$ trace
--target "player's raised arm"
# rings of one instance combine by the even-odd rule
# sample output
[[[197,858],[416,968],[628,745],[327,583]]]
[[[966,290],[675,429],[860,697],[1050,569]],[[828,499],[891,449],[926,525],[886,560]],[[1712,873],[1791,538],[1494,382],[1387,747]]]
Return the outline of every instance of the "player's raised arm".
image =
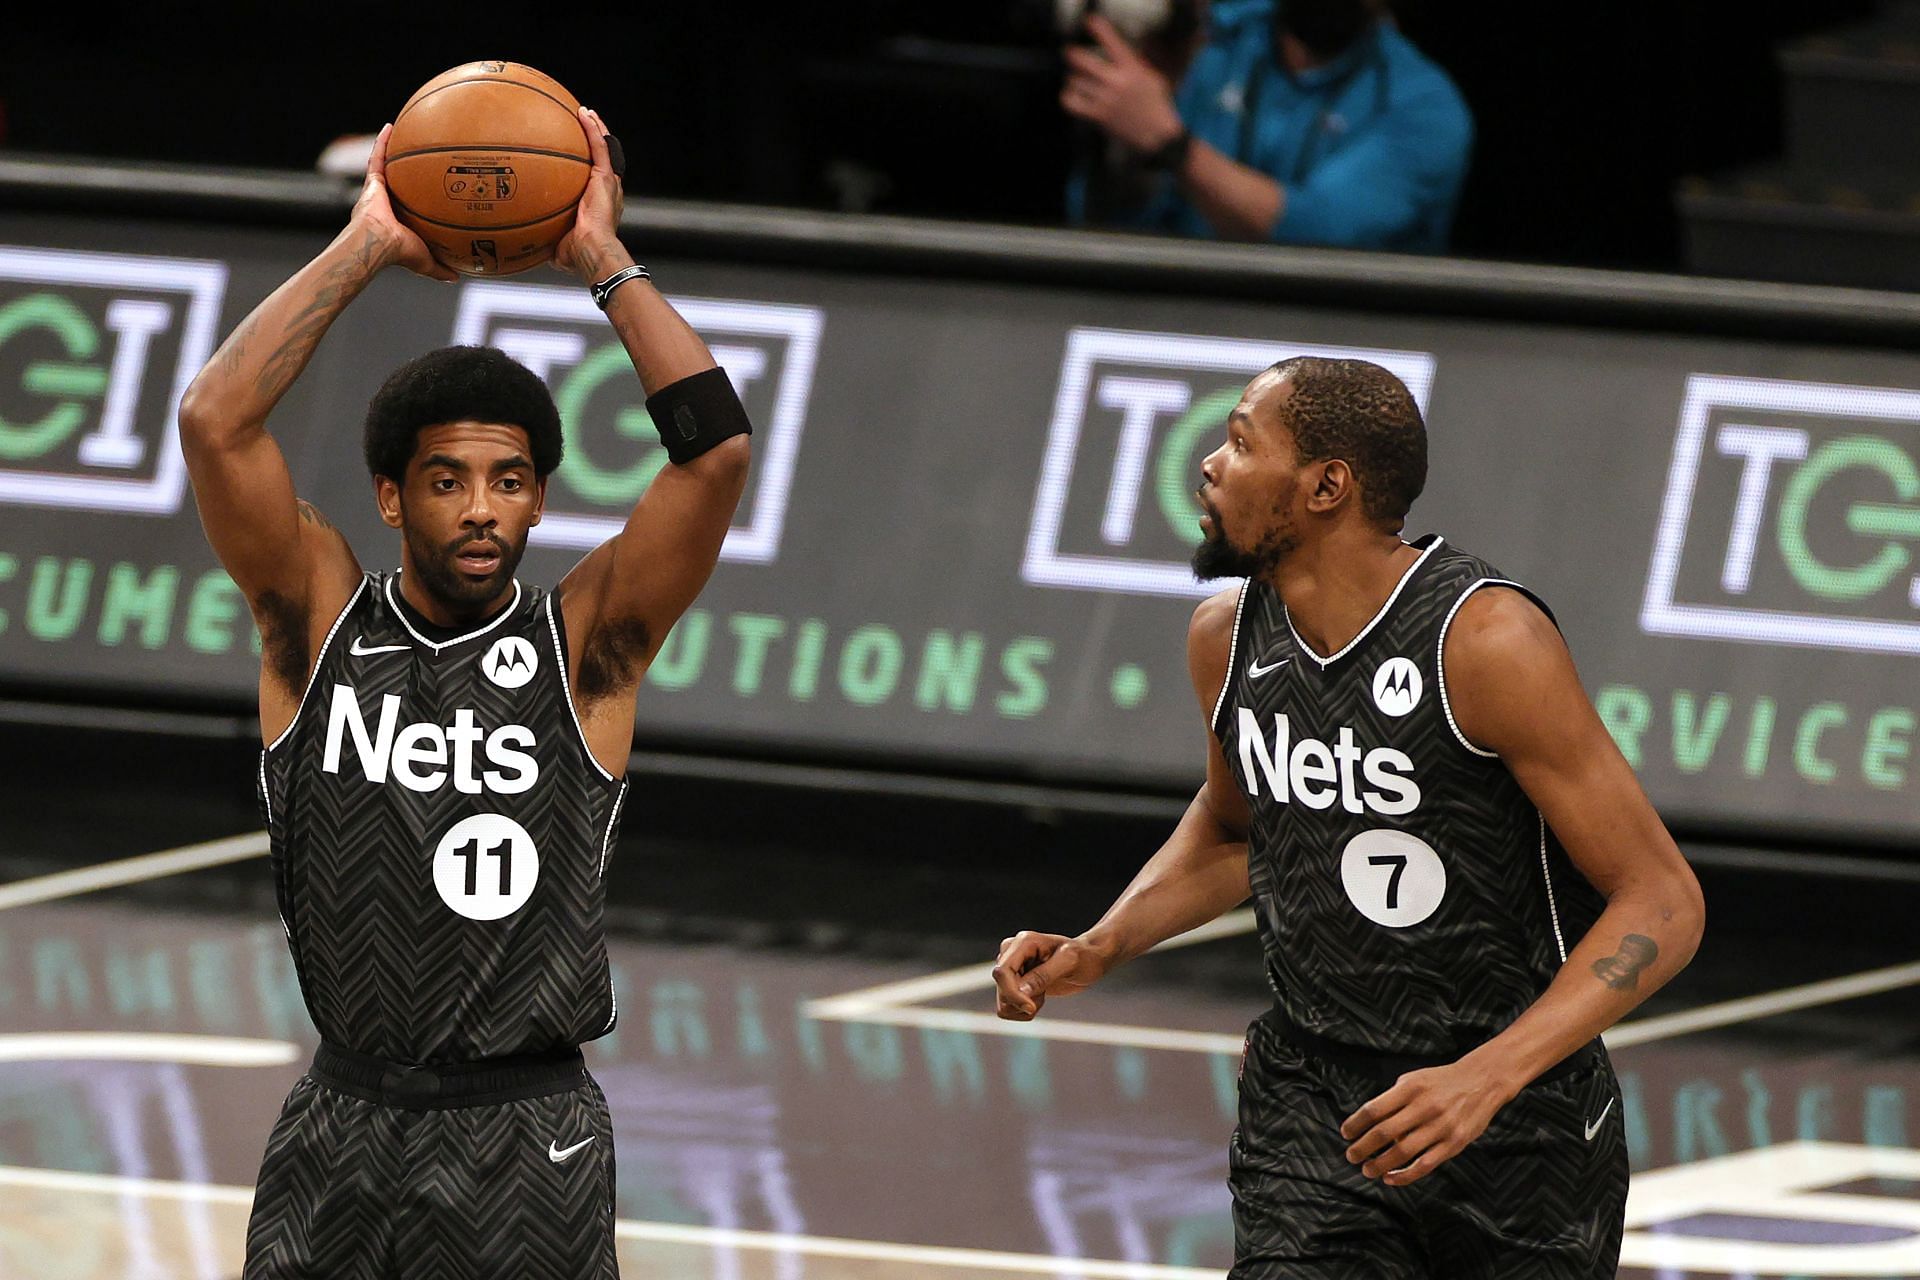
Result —
[[[1085,989],[1118,965],[1229,911],[1250,896],[1248,872],[1248,810],[1209,724],[1207,778],[1171,835],[1096,925],[1076,938],[1025,931],[1002,941],[994,970],[998,1017],[1026,1021],[1036,1016],[1048,995],[1066,995]],[[1226,679],[1237,589],[1217,594],[1197,608],[1188,634],[1189,671],[1204,715],[1210,717]]]
[[[424,275],[451,280],[454,274],[433,261],[424,244],[394,219],[384,186],[384,128],[370,158],[365,185],[346,227],[325,250],[267,298],[232,333],[190,385],[179,407],[181,445],[206,534],[220,561],[247,598],[270,646],[294,618],[305,619],[330,596],[336,608],[359,578],[358,566],[340,534],[309,505],[298,501],[284,457],[265,427],[270,413],[305,368],[330,325],[383,267],[398,264]],[[266,669],[297,689],[304,680],[304,643],[269,650]]]
[[[555,265],[591,285],[634,364],[670,459],[639,500],[620,533],[584,558],[561,584],[561,601],[568,628],[575,692],[587,711],[594,704],[631,695],[672,625],[695,599],[713,571],[747,478],[749,425],[732,386],[702,340],[651,284],[616,236],[622,198],[619,176],[613,168],[606,127],[595,112],[581,112],[593,155],[593,170],[572,231],[556,250]],[[631,716],[609,715],[608,743],[624,761]]]

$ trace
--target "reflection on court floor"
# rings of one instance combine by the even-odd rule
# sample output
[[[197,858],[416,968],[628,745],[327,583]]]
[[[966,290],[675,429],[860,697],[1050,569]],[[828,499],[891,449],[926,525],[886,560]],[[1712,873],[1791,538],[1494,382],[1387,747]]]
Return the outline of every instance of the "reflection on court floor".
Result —
[[[616,1118],[621,1256],[627,1274],[731,1280],[1019,1275],[1163,1278],[1217,1276],[1231,1259],[1224,1144],[1233,1122],[1238,1033],[1262,1002],[1251,941],[1230,923],[1190,949],[1245,954],[1243,986],[1196,986],[1161,956],[1026,1027],[991,1022],[981,970],[757,946],[614,940],[619,1027],[587,1052]],[[0,893],[0,1277],[224,1280],[238,1274],[251,1183],[271,1120],[315,1043],[283,939],[269,911],[201,909],[201,888],[264,870],[245,860],[217,870],[177,869],[166,911],[131,891],[83,883],[62,893]],[[1830,945],[1800,937],[1789,984],[1776,965],[1745,974],[1708,954],[1699,981],[1655,1002],[1615,1052],[1636,1176],[1622,1275],[1647,1280],[1702,1276],[1920,1276],[1920,965],[1842,929]],[[1920,881],[1873,886],[1888,912],[1920,906]]]

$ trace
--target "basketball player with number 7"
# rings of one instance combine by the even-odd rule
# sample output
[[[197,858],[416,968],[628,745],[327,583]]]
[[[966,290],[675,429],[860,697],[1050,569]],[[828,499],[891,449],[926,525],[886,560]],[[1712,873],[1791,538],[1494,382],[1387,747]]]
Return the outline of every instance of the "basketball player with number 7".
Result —
[[[1097,925],[1078,937],[1023,932],[1002,942],[994,972],[1001,1018],[1031,1020],[1048,998],[1083,991],[1119,964],[1252,898],[1273,1005],[1249,1030],[1229,1165],[1235,1232],[1234,1280],[1598,1280],[1614,1276],[1623,1230],[1628,1163],[1616,1080],[1598,1036],[1688,963],[1700,940],[1704,914],[1698,884],[1587,699],[1552,615],[1534,593],[1434,534],[1407,543],[1399,534],[1427,475],[1427,433],[1412,395],[1389,371],[1364,361],[1296,357],[1255,377],[1225,423],[1226,440],[1204,461],[1197,576],[1247,579],[1199,606],[1188,633],[1189,673],[1210,729],[1205,782],[1174,832]]]
[[[633,362],[668,458],[620,530],[545,592],[514,577],[562,450],[561,422],[542,380],[497,350],[448,347],[402,364],[370,402],[363,439],[380,518],[400,534],[400,570],[368,573],[339,530],[297,492],[267,419],[349,303],[386,267],[455,278],[396,217],[383,181],[388,130],[382,130],[347,228],[238,327],[191,385],[180,407],[181,441],[208,539],[248,602],[261,634],[259,790],[271,838],[276,895],[308,1008],[323,1040],[309,1071],[292,1090],[267,1145],[247,1236],[247,1279],[448,1280],[615,1277],[612,1137],[605,1098],[584,1067],[579,1045],[610,1031],[616,1015],[604,939],[602,879],[619,824],[638,685],[665,636],[709,578],[746,482],[749,422],[725,374],[616,238],[622,195],[604,123],[582,110],[592,172],[554,264],[589,284]]]

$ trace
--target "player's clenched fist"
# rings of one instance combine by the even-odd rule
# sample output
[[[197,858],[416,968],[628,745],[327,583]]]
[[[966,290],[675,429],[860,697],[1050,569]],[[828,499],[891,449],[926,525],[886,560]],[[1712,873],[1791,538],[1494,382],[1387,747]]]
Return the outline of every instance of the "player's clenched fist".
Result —
[[[1024,931],[1002,941],[992,974],[996,988],[996,1014],[1003,1019],[1025,1021],[1037,1016],[1048,995],[1067,996],[1083,990],[1101,978],[1109,965],[1104,955],[1081,939]]]

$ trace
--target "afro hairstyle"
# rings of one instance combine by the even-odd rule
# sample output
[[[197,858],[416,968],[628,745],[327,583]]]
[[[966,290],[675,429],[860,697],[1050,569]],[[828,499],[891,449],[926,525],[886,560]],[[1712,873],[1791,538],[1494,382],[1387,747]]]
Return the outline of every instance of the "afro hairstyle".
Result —
[[[448,423],[472,421],[520,426],[528,435],[536,477],[545,478],[559,466],[563,452],[562,430],[557,408],[543,380],[499,349],[476,346],[451,346],[428,352],[400,366],[386,380],[369,403],[363,434],[364,457],[372,475],[402,482],[422,428]]]

